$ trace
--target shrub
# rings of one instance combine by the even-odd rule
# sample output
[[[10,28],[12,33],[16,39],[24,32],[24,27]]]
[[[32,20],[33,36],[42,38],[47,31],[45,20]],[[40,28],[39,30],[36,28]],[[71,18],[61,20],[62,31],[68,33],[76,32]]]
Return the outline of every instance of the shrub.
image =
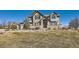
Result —
[[[17,29],[17,25],[16,24],[12,24],[11,27],[12,30]]]

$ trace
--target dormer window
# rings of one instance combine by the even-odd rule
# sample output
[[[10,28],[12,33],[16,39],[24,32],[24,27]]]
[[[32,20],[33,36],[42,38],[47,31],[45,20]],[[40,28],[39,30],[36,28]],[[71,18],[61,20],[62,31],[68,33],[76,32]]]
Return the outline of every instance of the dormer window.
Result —
[[[56,18],[53,14],[52,19],[56,19]]]

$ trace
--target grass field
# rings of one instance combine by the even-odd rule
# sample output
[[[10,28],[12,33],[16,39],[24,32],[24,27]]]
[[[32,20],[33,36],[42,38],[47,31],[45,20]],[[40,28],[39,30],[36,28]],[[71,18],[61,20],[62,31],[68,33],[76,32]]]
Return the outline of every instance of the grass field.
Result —
[[[2,34],[0,34],[0,47],[3,48],[79,48],[79,32],[72,31],[74,32],[68,31],[55,31],[51,32],[10,32]]]

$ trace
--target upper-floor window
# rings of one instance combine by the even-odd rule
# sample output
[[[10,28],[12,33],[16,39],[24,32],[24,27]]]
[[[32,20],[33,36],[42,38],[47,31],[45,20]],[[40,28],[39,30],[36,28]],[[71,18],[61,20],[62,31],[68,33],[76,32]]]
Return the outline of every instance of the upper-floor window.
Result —
[[[35,19],[40,19],[40,15],[35,15]]]
[[[56,19],[57,18],[53,15],[52,14],[52,19]]]

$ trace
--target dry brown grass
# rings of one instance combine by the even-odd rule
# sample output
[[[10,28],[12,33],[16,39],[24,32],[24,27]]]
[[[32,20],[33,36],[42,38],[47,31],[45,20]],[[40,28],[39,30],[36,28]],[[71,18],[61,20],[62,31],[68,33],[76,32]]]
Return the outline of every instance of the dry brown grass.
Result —
[[[2,34],[0,36],[0,47],[5,48],[26,48],[26,47],[30,48],[34,47],[32,48],[79,48],[79,32],[74,32],[76,31],[71,32],[67,31],[54,31],[52,32],[13,32]]]

